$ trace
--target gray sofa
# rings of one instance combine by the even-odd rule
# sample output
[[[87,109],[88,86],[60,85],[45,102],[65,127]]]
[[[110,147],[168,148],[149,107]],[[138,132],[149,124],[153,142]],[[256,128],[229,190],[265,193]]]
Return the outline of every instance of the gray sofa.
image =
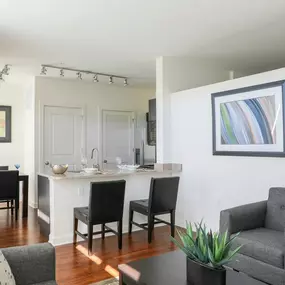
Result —
[[[51,244],[47,243],[43,243],[27,246],[12,247],[1,249],[2,252],[8,262],[14,276],[17,285],[56,285],[55,276],[55,252],[54,248]]]
[[[242,245],[241,250],[229,265],[236,270],[244,273],[264,282],[276,285],[285,284],[285,271],[284,267],[285,251],[285,238],[284,234],[285,218],[285,188],[271,188],[269,191],[269,199],[265,201],[249,204],[222,211],[220,215],[220,231],[224,233],[227,229],[231,235],[240,232],[233,245],[235,247]]]

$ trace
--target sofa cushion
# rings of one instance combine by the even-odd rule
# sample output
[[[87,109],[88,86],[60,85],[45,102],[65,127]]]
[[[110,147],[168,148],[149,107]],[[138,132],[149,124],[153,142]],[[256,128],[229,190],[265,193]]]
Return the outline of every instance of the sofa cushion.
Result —
[[[239,274],[242,273],[241,275],[245,276],[247,275],[258,280],[252,280],[245,283],[239,282],[239,279],[237,278],[235,285],[259,285],[263,284],[263,285],[267,284],[276,285],[285,285],[285,280],[284,269],[279,268],[263,262],[247,256],[241,254],[237,254],[226,266],[239,271]],[[260,281],[264,282],[266,283],[261,283]]]
[[[0,284],[11,285],[16,285],[15,280],[10,267],[5,257],[2,252],[1,250],[0,253]]]
[[[242,245],[242,247],[239,253],[245,255],[280,268],[284,268],[284,255],[283,251],[284,247],[284,237],[283,232],[276,231],[264,228],[260,228],[241,232],[239,235],[233,242],[233,247],[236,247]]]
[[[265,221],[265,226],[266,228],[283,232],[285,227],[285,188],[277,187],[269,189],[269,197],[267,203],[267,211]]]

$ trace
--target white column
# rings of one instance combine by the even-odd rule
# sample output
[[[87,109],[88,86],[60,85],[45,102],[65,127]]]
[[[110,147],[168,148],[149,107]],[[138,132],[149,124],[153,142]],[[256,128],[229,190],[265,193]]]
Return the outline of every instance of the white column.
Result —
[[[156,119],[157,141],[157,162],[161,163],[166,162],[171,162],[171,115],[170,92],[167,83],[168,83],[167,78],[165,71],[165,57],[160,57],[156,59]]]

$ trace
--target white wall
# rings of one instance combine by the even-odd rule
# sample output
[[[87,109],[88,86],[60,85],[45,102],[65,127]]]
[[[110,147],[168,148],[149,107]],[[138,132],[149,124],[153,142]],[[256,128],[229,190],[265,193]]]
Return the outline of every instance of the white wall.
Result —
[[[6,105],[12,107],[12,143],[0,143],[0,165],[9,165],[10,169],[15,169],[14,164],[19,163],[21,166],[20,170],[24,171],[24,119],[25,115],[24,108],[24,94],[22,86],[18,84],[5,82],[0,83],[0,105]]]
[[[192,221],[199,221],[203,218],[208,225],[214,229],[218,229],[219,219],[219,212],[223,209],[242,204],[266,199],[268,195],[268,189],[273,186],[285,186],[284,169],[285,171],[285,158],[246,157],[212,156],[212,125],[211,102],[211,93],[276,81],[285,79],[285,69],[277,70],[232,80],[171,94],[172,130],[171,134],[172,140],[172,160],[183,164],[183,171],[181,174],[181,179],[180,190],[183,194],[185,219]]]
[[[87,155],[90,156],[92,148],[97,147],[101,150],[100,139],[100,122],[99,117],[103,109],[112,110],[128,110],[143,114],[148,111],[148,100],[155,96],[155,88],[137,88],[130,86],[126,87],[115,84],[111,85],[100,83],[96,83],[84,81],[44,77],[36,77],[35,82],[36,118],[35,116],[36,128],[36,170],[40,168],[39,162],[40,152],[40,148],[39,133],[41,113],[44,105],[59,106],[81,106],[84,108],[86,117],[86,127]],[[37,199],[37,193],[31,199],[30,204],[36,203]],[[100,150],[100,159],[102,159],[101,152]]]
[[[157,162],[171,162],[171,114],[170,95],[171,93],[186,89],[222,81],[227,80],[229,76],[229,74],[227,70],[213,62],[199,60],[195,60],[185,57],[159,57],[156,61],[156,90],[157,112]]]

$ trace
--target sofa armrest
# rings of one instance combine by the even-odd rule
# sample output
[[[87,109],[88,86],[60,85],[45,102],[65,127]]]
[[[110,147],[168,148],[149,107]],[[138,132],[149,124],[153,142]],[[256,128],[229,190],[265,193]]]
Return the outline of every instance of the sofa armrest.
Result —
[[[47,243],[44,243],[27,246],[23,246],[7,248],[1,250],[9,264],[17,284],[25,285],[38,283],[47,281],[51,280],[55,280],[55,249],[51,244]]]
[[[228,231],[230,235],[241,231],[264,227],[265,223],[265,219],[267,206],[267,201],[263,201],[244,205],[225,210],[221,211],[220,216],[220,232]]]

